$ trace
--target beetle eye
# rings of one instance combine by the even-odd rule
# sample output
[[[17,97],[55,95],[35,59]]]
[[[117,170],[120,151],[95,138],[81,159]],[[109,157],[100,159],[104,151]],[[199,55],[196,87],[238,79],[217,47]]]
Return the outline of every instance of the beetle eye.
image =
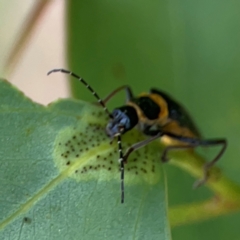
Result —
[[[121,111],[117,109],[112,112],[114,113],[112,113],[115,118],[117,118],[121,115]]]

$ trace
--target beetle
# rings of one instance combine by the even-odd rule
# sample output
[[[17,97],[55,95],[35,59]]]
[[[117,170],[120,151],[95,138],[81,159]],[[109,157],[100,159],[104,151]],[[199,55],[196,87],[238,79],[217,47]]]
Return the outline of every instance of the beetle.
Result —
[[[54,69],[48,72],[48,75],[54,72],[61,72],[72,76],[84,84],[90,91],[109,116],[109,121],[106,127],[106,134],[113,140],[116,136],[117,138],[119,153],[119,160],[121,175],[121,203],[124,203],[124,166],[130,154],[140,148],[145,146],[156,139],[160,139],[165,146],[161,158],[162,162],[166,162],[169,160],[167,156],[169,151],[180,149],[191,149],[200,146],[213,146],[220,145],[221,149],[215,157],[211,161],[206,163],[203,168],[203,178],[195,183],[195,187],[199,187],[207,181],[209,169],[218,161],[226,149],[227,145],[227,140],[222,138],[220,139],[202,139],[197,127],[184,107],[175,100],[169,95],[163,91],[152,88],[149,93],[143,93],[136,97],[134,96],[130,87],[126,85],[119,87],[109,94],[105,99],[101,99],[97,93],[91,88],[85,80],[74,73],[64,69]],[[149,138],[136,143],[127,149],[126,153],[124,155],[122,149],[121,136],[135,127]],[[126,104],[116,108],[110,113],[105,104],[116,94],[123,90],[126,92]]]

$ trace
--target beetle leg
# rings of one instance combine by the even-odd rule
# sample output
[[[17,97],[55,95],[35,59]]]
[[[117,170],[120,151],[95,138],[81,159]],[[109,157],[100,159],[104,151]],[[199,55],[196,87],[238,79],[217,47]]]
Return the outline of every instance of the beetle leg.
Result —
[[[128,85],[124,85],[122,86],[121,86],[113,91],[107,96],[103,99],[103,103],[105,104],[115,95],[120,91],[123,90],[127,91],[126,92],[126,100],[127,102],[131,100],[133,98],[133,94],[131,89]]]

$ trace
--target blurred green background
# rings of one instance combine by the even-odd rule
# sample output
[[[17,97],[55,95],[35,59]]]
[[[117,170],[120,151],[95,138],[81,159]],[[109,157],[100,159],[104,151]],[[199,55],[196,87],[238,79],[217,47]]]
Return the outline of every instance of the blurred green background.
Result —
[[[239,106],[240,74],[240,17],[239,13],[240,2],[232,0],[228,1],[158,1],[100,0],[82,1],[69,1],[67,8],[67,51],[70,69],[85,78],[101,96],[105,96],[112,90],[121,85],[126,84],[131,85],[136,95],[153,87],[165,90],[186,106],[196,122],[205,138],[227,137],[229,144],[227,151],[218,164],[228,176],[239,183],[239,154],[240,110]],[[239,228],[240,214],[238,213],[186,226],[177,227],[172,230],[173,240],[228,239],[239,239]],[[212,195],[205,187],[192,191],[193,178],[180,170],[166,164],[165,168],[167,172],[170,205],[202,200]],[[74,96],[92,101],[92,96],[75,81],[71,79]],[[124,103],[124,93],[109,103],[111,109]],[[213,151],[202,151],[210,159]]]
[[[224,1],[220,0],[204,1],[171,0],[165,1],[100,0],[86,0],[78,1],[68,0],[63,9],[66,13],[66,32],[62,31],[66,39],[66,44],[59,35],[60,31],[53,16],[42,26],[38,25],[35,29],[35,47],[31,47],[31,56],[29,52],[30,44],[26,48],[26,53],[21,59],[13,74],[8,79],[18,85],[18,80],[28,84],[29,88],[28,96],[42,96],[45,100],[47,88],[51,96],[55,95],[60,96],[59,89],[61,74],[56,76],[56,81],[45,77],[46,72],[54,67],[61,67],[65,64],[59,60],[63,53],[58,44],[67,47],[67,56],[66,61],[69,68],[86,79],[93,88],[103,97],[120,85],[127,84],[132,87],[136,95],[153,87],[167,91],[187,108],[196,122],[205,138],[226,137],[229,144],[228,149],[218,164],[226,175],[240,184],[240,163],[239,159],[240,151],[239,145],[240,121],[239,93],[240,89],[240,2],[235,0]],[[239,240],[239,230],[240,214],[236,213],[199,223],[172,228],[173,240],[228,239]],[[167,173],[170,206],[204,200],[211,196],[211,192],[205,187],[192,191],[192,185],[195,180],[186,173],[166,163],[164,167]],[[34,2],[27,0],[23,3],[15,0],[11,2],[4,0],[0,8],[1,28],[0,52],[2,57],[0,61],[1,73],[4,57],[5,43],[14,44],[15,37],[26,24],[19,20],[21,7],[26,4],[30,10]],[[71,79],[72,88],[75,96],[85,100],[93,101],[91,94],[76,81]],[[123,92],[109,103],[110,109],[123,104],[125,97]],[[62,1],[49,1],[49,11],[54,12]],[[52,88],[47,87],[41,92],[38,84],[45,81],[52,84]],[[209,149],[201,152],[209,159],[216,152]],[[21,78],[16,74],[23,65],[27,65],[26,70]],[[25,63],[26,57],[37,64],[35,68]],[[50,30],[47,35],[42,34],[48,26]],[[56,15],[55,19],[60,22],[64,20]],[[56,45],[49,44],[54,39]],[[20,15],[28,14],[27,10]],[[38,91],[33,91],[34,85]],[[13,21],[19,22],[14,26]],[[32,71],[32,76],[27,74]],[[39,20],[44,20],[44,16]]]

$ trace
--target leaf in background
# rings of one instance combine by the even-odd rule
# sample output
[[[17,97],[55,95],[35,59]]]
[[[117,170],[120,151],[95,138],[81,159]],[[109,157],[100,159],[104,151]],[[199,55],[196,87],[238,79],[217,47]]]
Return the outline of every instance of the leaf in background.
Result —
[[[9,239],[98,239],[170,239],[164,178],[160,162],[160,154],[155,144],[150,145],[133,154],[126,165],[125,180],[125,204],[120,204],[120,177],[116,142],[111,146],[105,133],[106,115],[100,107],[82,101],[62,100],[45,107],[32,102],[5,81],[0,81],[0,122],[0,142],[0,239]],[[142,137],[137,131],[132,131],[123,138],[123,146],[125,148]]]
[[[226,1],[216,0],[210,1],[144,1],[118,0],[114,1],[104,0],[87,0],[77,1],[69,0],[68,5],[68,17],[67,42],[70,69],[85,78],[101,96],[124,84],[130,85],[136,95],[153,87],[165,90],[186,107],[204,136],[208,138],[227,137],[229,144],[228,149],[217,165],[221,167],[225,173],[239,183],[239,175],[240,163],[238,157],[240,153],[239,143],[240,121],[239,95],[240,83],[240,59],[239,2],[234,0]],[[173,229],[173,240],[188,240],[215,239],[222,240],[239,238],[239,226],[240,213],[217,218],[209,221]],[[204,186],[194,191],[192,189],[193,179],[187,173],[166,165],[169,188],[169,199],[170,205],[188,203],[203,200],[213,195]],[[72,88],[77,96],[90,99],[90,95],[73,80],[74,84]],[[116,107],[124,101],[125,97],[117,98],[108,105]],[[211,159],[215,152],[210,150],[206,152],[206,159]]]

